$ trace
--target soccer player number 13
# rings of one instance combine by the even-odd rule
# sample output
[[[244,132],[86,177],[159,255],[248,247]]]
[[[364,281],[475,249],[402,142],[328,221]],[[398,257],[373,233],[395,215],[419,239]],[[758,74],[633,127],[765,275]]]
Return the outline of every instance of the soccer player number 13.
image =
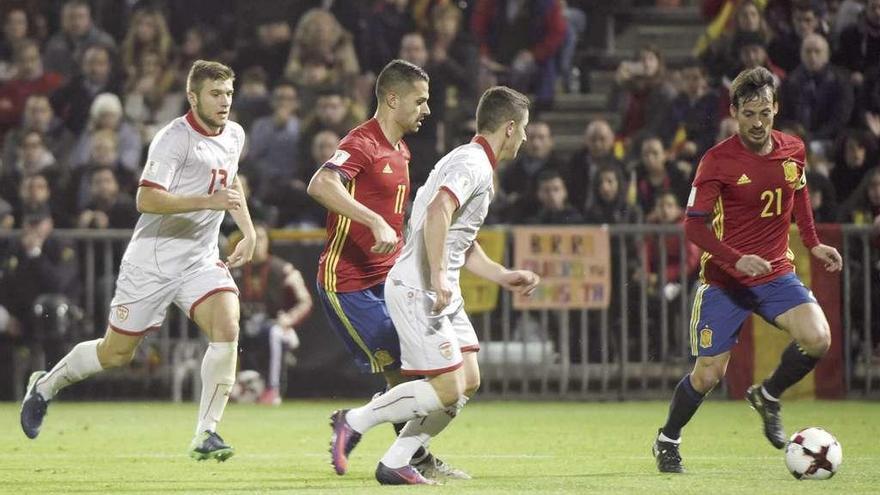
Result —
[[[766,190],[761,193],[761,201],[766,202],[761,215],[762,218],[771,217],[775,215],[780,215],[782,212],[782,188],[777,188],[774,190]],[[775,214],[774,211],[774,204],[775,202]]]
[[[211,175],[212,175],[209,187],[208,194],[212,194],[215,190],[215,185],[218,174],[220,178],[220,188],[227,188],[227,181],[228,171],[223,169],[211,169]]]

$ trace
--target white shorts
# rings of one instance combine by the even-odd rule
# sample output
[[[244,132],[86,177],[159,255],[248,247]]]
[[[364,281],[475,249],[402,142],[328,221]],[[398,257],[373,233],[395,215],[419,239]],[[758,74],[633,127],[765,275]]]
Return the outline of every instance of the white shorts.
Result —
[[[462,352],[475,352],[479,350],[479,340],[459,298],[457,308],[453,307],[439,315],[431,315],[431,309],[434,303],[434,295],[430,292],[405,286],[399,282],[388,279],[385,285],[385,300],[391,317],[399,337],[401,352],[401,374],[406,375],[436,375],[455,370],[462,366]]]
[[[226,266],[220,260],[213,263],[208,263],[177,276],[171,276],[160,274],[123,262],[117,279],[115,293],[110,305],[108,321],[112,330],[125,335],[141,335],[162,325],[169,305],[173,303],[192,319],[196,306],[213,294],[224,291],[238,292],[236,285]]]

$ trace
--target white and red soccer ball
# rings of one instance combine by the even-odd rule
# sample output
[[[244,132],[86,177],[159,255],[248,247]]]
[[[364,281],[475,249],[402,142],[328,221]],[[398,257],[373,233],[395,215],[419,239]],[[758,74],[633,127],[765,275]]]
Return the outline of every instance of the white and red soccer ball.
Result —
[[[831,478],[838,470],[842,461],[842,449],[840,444],[832,434],[820,427],[809,427],[796,432],[791,437],[785,451],[785,459],[787,467],[793,476],[800,480],[811,479],[820,480]]]

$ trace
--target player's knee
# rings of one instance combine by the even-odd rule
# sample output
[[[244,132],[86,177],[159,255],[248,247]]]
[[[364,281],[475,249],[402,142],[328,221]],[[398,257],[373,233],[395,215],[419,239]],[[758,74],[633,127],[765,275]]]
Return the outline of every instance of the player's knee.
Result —
[[[723,376],[722,371],[714,367],[705,367],[692,373],[691,378],[691,384],[695,390],[703,394],[710,392],[720,381]]]
[[[233,342],[239,339],[239,326],[237,321],[228,321],[230,322],[225,322],[215,325],[211,332],[212,336],[212,341],[217,342]]]
[[[445,408],[456,404],[465,392],[465,386],[462,380],[452,379],[453,377],[448,377],[451,379],[442,380],[432,380],[431,382],[439,399]]]
[[[831,344],[831,340],[830,329],[826,326],[818,328],[805,337],[801,338],[798,344],[808,355],[815,357],[821,357],[827,352]]]
[[[469,376],[465,385],[464,395],[468,397],[473,397],[476,392],[479,388],[481,384],[480,374],[476,374],[473,376]]]

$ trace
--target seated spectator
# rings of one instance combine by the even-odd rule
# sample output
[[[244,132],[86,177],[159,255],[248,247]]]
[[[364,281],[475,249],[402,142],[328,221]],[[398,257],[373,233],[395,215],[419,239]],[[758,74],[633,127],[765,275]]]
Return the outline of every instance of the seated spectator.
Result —
[[[46,176],[41,174],[36,174],[23,177],[18,188],[17,201],[14,206],[16,222],[16,228],[23,228],[26,219],[31,216],[35,216],[55,218],[59,220],[59,224],[64,224],[60,220],[62,216],[56,212],[60,211],[52,206],[52,192],[50,188],[50,184]]]
[[[365,115],[359,111],[340,89],[331,87],[325,89],[319,94],[313,111],[309,114],[305,115],[301,135],[301,156],[308,156],[308,147],[317,133],[323,130],[330,130],[339,135],[344,135],[364,120]]]
[[[695,160],[700,158],[714,143],[721,117],[721,99],[717,90],[709,87],[704,69],[697,60],[692,60],[681,70],[685,85],[670,105],[662,135],[666,146],[671,148],[675,155],[686,159]]]
[[[66,179],[66,172],[59,167],[54,156],[44,143],[43,135],[35,130],[25,133],[19,143],[15,161],[5,168],[4,173],[0,178],[0,196],[13,198],[25,178],[35,175],[41,174],[52,188],[59,189],[64,187]]]
[[[51,101],[57,115],[64,121],[66,125],[75,135],[79,135],[86,126],[93,101],[98,95],[103,93],[122,94],[121,84],[113,73],[112,56],[111,50],[108,46],[98,45],[92,45],[85,50],[80,67],[80,73],[71,79],[67,84],[51,95]]]
[[[88,160],[75,168],[71,176],[68,197],[72,211],[80,211],[85,205],[91,196],[91,177],[92,171],[98,168],[108,168],[115,174],[119,186],[123,192],[133,195],[136,193],[137,174],[122,164],[118,148],[119,144],[117,135],[110,130],[105,129],[94,132],[90,140],[90,152]]]
[[[429,40],[430,59],[434,67],[435,73],[431,73],[432,85],[436,74],[443,74],[449,88],[455,88],[459,108],[471,109],[476,107],[477,100],[476,79],[474,75],[479,73],[479,55],[476,43],[468,29],[462,29],[463,13],[453,2],[434,6],[430,16],[431,22]],[[431,104],[433,110],[436,104],[432,97]],[[445,101],[447,95],[440,95]]]
[[[708,72],[717,81],[728,72],[730,67],[735,66],[739,63],[738,49],[735,48],[734,41],[740,33],[756,33],[762,41],[765,48],[771,41],[774,35],[762,13],[762,8],[756,0],[747,0],[738,3],[734,16],[734,25],[732,31],[721,34],[708,48],[701,56],[701,60],[705,62]]]
[[[880,59],[880,0],[867,0],[864,10],[859,16],[857,23],[845,28],[840,35],[840,42],[837,46],[834,58],[834,63],[851,71],[851,81],[857,88],[863,84],[865,73],[877,64]]]
[[[1,197],[0,198],[0,230],[5,230],[12,229],[15,225],[15,221],[14,210],[11,204]],[[7,240],[0,240],[0,245],[3,249],[7,248]]]
[[[15,55],[15,75],[9,80],[0,86],[0,136],[13,127],[19,125],[27,98],[33,94],[48,95],[61,85],[62,79],[60,75],[56,73],[44,71],[41,59],[39,46],[34,40],[26,40],[18,43]]]
[[[134,201],[130,195],[120,192],[120,187],[113,170],[108,167],[99,167],[91,170],[90,175],[90,186],[88,192],[88,198],[84,209],[80,211],[76,224],[77,228],[110,229],[129,229],[134,227],[139,215]]]
[[[741,71],[759,67],[767,68],[776,78],[778,84],[785,79],[787,72],[773,62],[767,52],[766,42],[756,33],[745,32],[738,33],[733,43],[734,50],[737,56],[736,64],[729,66],[728,70],[722,82],[726,88],[729,88],[732,82]]]
[[[846,223],[852,223],[860,225],[874,225],[880,236],[880,167],[875,167],[866,174],[862,182],[852,193],[849,198],[841,207],[840,221]]]
[[[61,12],[60,31],[52,36],[46,43],[45,56],[45,67],[50,71],[59,73],[66,77],[74,76],[83,59],[87,48],[94,45],[103,45],[109,47],[115,47],[115,42],[111,36],[94,25],[91,10],[90,3],[85,0],[69,0],[64,3]]]
[[[178,53],[174,60],[174,69],[178,86],[185,87],[186,80],[192,64],[197,60],[217,60],[220,55],[220,41],[218,33],[213,27],[202,23],[188,27],[184,33],[182,42],[178,49]],[[235,69],[236,74],[244,75],[245,70]]]
[[[329,78],[349,89],[359,79],[360,67],[355,51],[352,36],[339,23],[332,13],[318,8],[314,8],[306,12],[299,20],[294,30],[293,39],[285,72],[285,77],[295,81],[298,73],[302,70],[305,60],[320,60],[333,75]]]
[[[641,210],[635,205],[630,205],[627,201],[627,187],[622,170],[612,165],[604,165],[598,168],[592,194],[592,200],[587,205],[584,216],[585,223],[592,224],[629,224],[640,223],[642,218]]]
[[[593,120],[585,128],[583,139],[583,146],[573,154],[566,167],[563,174],[568,190],[571,204],[583,213],[586,204],[592,200],[590,193],[593,189],[596,172],[602,165],[612,165],[624,171],[624,164],[614,156],[614,133],[606,120]]]
[[[236,73],[242,73],[246,70],[253,67],[259,67],[264,70],[269,84],[273,85],[282,78],[291,51],[292,34],[290,25],[286,19],[281,19],[270,16],[258,23],[255,29],[255,36],[245,42],[243,46],[237,51],[234,66]]]
[[[830,174],[830,178],[836,193],[836,197],[843,199],[848,197],[862,182],[866,174],[877,166],[878,141],[871,134],[865,131],[855,130],[846,132],[840,141],[840,145],[836,154],[835,164]]]
[[[528,2],[504,2],[496,0],[478,0],[474,5],[471,17],[471,28],[479,45],[483,66],[494,72],[503,74],[502,79],[515,89],[536,94],[534,107],[538,110],[548,108],[552,103],[558,71],[559,53],[565,39],[567,27],[561,4],[558,0],[536,0]]]
[[[863,0],[826,0],[827,12],[826,17],[828,21],[829,31],[829,41],[832,47],[838,47],[841,40],[841,33],[851,26],[858,24],[860,14],[861,15],[865,8]],[[835,60],[835,64],[842,65],[839,61]]]
[[[34,34],[29,32],[32,28],[29,25],[29,17],[25,9],[15,7],[6,11],[4,18],[2,32],[2,38],[0,38],[0,84],[1,84],[14,77],[16,72],[14,60],[14,55],[18,45],[25,41],[30,36]]]
[[[54,114],[47,95],[34,94],[26,99],[21,125],[7,132],[4,142],[3,151],[0,157],[0,172],[11,166],[16,162],[21,139],[29,132],[35,131],[41,134],[46,147],[58,161],[59,166],[63,169],[67,169],[69,164],[65,161],[74,142],[73,135]]]
[[[93,137],[97,132],[102,130],[111,131],[116,137],[118,156],[121,165],[132,174],[138,175],[141,167],[142,141],[138,130],[124,119],[122,105],[116,94],[104,93],[95,98],[92,104],[87,127],[80,136],[71,153],[71,162],[73,169],[89,162],[93,147],[92,142]]]
[[[667,82],[666,71],[661,52],[656,47],[644,47],[637,52],[637,61],[623,61],[618,68],[615,77],[615,83],[610,96],[610,108],[620,114],[620,128],[618,134],[628,142],[639,143],[644,135],[658,135],[667,124],[664,118],[668,107],[675,95],[674,88]]]
[[[815,34],[822,36],[827,32],[822,21],[822,12],[817,2],[810,0],[792,2],[791,19],[791,29],[776,36],[771,43],[768,50],[771,59],[781,67],[787,73],[792,71],[799,65],[802,45],[807,36]]]
[[[642,211],[650,212],[647,221],[655,221],[651,216],[656,210],[656,202],[663,193],[672,193],[680,206],[686,204],[691,187],[687,176],[675,162],[668,160],[660,138],[648,137],[641,144],[641,159],[635,168],[636,178],[637,201]]]
[[[554,152],[554,142],[549,125],[542,121],[534,121],[529,123],[526,129],[527,140],[515,159],[502,170],[499,179],[500,186],[504,194],[503,201],[507,209],[506,213],[510,220],[523,217],[535,211],[537,204],[535,178],[541,170],[548,169],[560,170],[562,166],[560,159]]]
[[[250,131],[247,161],[252,167],[251,178],[257,194],[262,197],[272,196],[274,191],[286,189],[290,181],[297,177],[300,166],[300,160],[298,154],[300,150],[300,122],[298,115],[299,104],[296,89],[291,83],[282,81],[273,89],[271,104],[273,112],[271,116],[261,117],[255,121]]]
[[[440,157],[443,150],[440,145],[442,136],[445,132],[444,120],[446,115],[446,95],[448,84],[447,76],[439,67],[435,67],[430,59],[424,36],[418,32],[411,32],[404,35],[400,44],[399,58],[423,68],[430,75],[429,100],[431,113],[429,117],[424,120],[418,132],[407,136],[406,142],[411,154],[409,169],[411,185],[411,190],[417,190],[426,181],[427,177],[434,165]]]
[[[176,88],[175,75],[159,53],[151,51],[142,51],[140,57],[138,66],[133,69],[125,95],[125,104],[124,111],[127,118],[137,129],[143,143],[150,143],[157,131],[185,112],[186,96],[184,91]]]
[[[298,176],[290,182],[283,195],[279,195],[268,201],[278,207],[278,225],[284,227],[291,227],[312,228],[323,227],[326,221],[327,211],[307,194],[306,190],[308,181],[317,170],[332,157],[336,150],[340,139],[339,135],[328,129],[317,133],[311,142],[309,159],[304,161]]]
[[[568,203],[566,185],[559,171],[552,169],[544,169],[536,176],[536,194],[538,202],[537,212],[525,219],[522,223],[540,225],[559,225],[584,223],[584,219],[580,212]],[[519,218],[513,220],[518,223]]]
[[[377,0],[373,2],[373,7],[364,20],[365,31],[371,35],[364,38],[361,61],[364,70],[377,75],[388,62],[396,57],[404,35],[415,31],[416,27],[412,16],[408,8],[409,0]]]
[[[267,76],[265,70],[260,67],[250,67],[241,74],[240,83],[237,83],[238,88],[234,96],[236,102],[231,108],[231,119],[241,124],[244,129],[250,129],[253,122],[258,118],[270,115],[272,111],[267,83]]]
[[[839,214],[837,210],[836,192],[832,183],[829,178],[820,173],[811,170],[806,173],[806,177],[810,195],[810,202],[813,213],[814,219],[816,223],[831,223],[836,222]]]
[[[241,308],[242,350],[249,350],[241,358],[252,369],[262,370],[267,378],[267,387],[259,399],[259,403],[267,405],[281,405],[280,391],[282,363],[286,354],[300,346],[295,328],[309,315],[313,304],[311,296],[302,275],[294,266],[280,258],[271,254],[267,225],[258,223],[255,227],[256,241],[252,261],[231,271],[236,283],[241,289]],[[254,348],[269,351],[256,356],[250,350]]]
[[[172,49],[174,42],[169,31],[166,20],[161,12],[151,7],[138,9],[131,18],[127,32],[120,49],[123,68],[127,77],[137,79],[141,74],[144,54],[150,53],[158,58],[158,64],[163,67],[170,67],[172,55]]]
[[[832,141],[841,129],[845,128],[850,119],[854,103],[853,87],[844,73],[829,64],[829,49],[827,41],[821,35],[812,34],[805,37],[801,53],[802,64],[788,76],[780,91],[780,104],[779,121],[792,121],[800,123],[814,140]]]

